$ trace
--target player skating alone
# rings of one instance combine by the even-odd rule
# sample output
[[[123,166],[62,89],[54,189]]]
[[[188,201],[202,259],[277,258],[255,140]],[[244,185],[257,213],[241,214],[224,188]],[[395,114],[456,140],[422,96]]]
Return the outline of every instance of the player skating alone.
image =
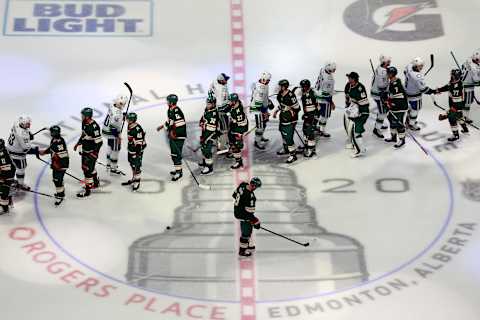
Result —
[[[220,126],[219,126],[221,134],[217,141],[219,150],[223,150],[227,149],[229,125],[229,118],[227,113],[225,110],[228,106],[229,102],[228,100],[229,98],[228,81],[230,77],[224,73],[222,73],[217,76],[217,79],[213,81],[209,88],[208,92],[208,96],[213,96],[216,100],[216,106],[219,112]]]
[[[470,114],[471,106],[474,100],[475,94],[475,86],[480,86],[480,48],[473,53],[471,58],[467,59],[467,61],[462,65],[463,77],[462,77],[465,94],[464,100],[465,104],[463,111],[463,115],[466,123],[472,123],[473,121],[469,118]]]
[[[306,147],[304,153],[304,157],[311,157],[316,154],[315,145],[316,147],[315,134],[315,116],[318,108],[317,95],[315,91],[311,86],[309,79],[305,79],[300,82],[300,86],[302,90],[301,101],[303,109],[303,126],[302,130],[304,135],[304,143]]]
[[[295,95],[289,88],[289,81],[284,79],[279,81],[278,86],[279,84],[280,89],[277,95],[277,100],[279,104],[278,108],[275,111],[273,117],[276,118],[278,113],[280,113],[280,119],[279,130],[281,134],[283,142],[283,150],[277,152],[277,155],[285,155],[290,154],[286,162],[287,163],[292,163],[297,160],[296,153],[296,148],[294,142],[294,132],[297,121],[300,108],[299,104]]]
[[[385,142],[395,143],[394,148],[398,149],[405,145],[406,123],[405,125],[408,108],[407,95],[401,81],[397,76],[398,72],[397,68],[393,67],[388,67],[387,70],[388,81],[387,95],[388,95],[386,103],[388,108],[388,118],[390,125],[390,131],[391,135],[390,139],[385,139]]]
[[[458,130],[458,123],[462,128],[462,133],[468,133],[469,131],[464,119],[463,113],[465,105],[464,94],[464,88],[463,84],[461,80],[462,76],[461,70],[457,69],[452,69],[451,74],[450,82],[444,86],[436,89],[436,94],[449,91],[449,109],[447,113],[439,115],[439,120],[443,120],[448,119],[452,132],[452,136],[448,138],[448,141],[455,141],[460,138]]]
[[[2,209],[0,215],[5,214],[9,212],[9,206],[11,202],[10,190],[14,180],[16,168],[11,157],[10,156],[8,151],[6,148],[4,139],[0,139],[0,205]]]
[[[263,72],[260,76],[260,78],[253,88],[250,110],[254,115],[256,128],[255,135],[255,140],[254,145],[257,149],[261,150],[265,150],[265,143],[270,141],[264,137],[264,133],[270,116],[269,110],[271,110],[274,108],[273,104],[269,98],[269,85],[271,77],[271,74],[267,72]]]
[[[380,63],[374,71],[372,82],[371,95],[377,106],[377,112],[375,126],[373,130],[373,134],[380,139],[384,138],[383,131],[384,127],[384,121],[387,116],[388,109],[387,104],[387,100],[388,94],[387,89],[389,82],[387,74],[387,70],[390,65],[391,61],[391,57],[382,54],[379,58]]]
[[[417,121],[419,113],[422,108],[422,94],[431,94],[435,92],[427,86],[425,80],[424,74],[421,72],[424,66],[424,62],[422,58],[418,57],[414,58],[412,62],[406,66],[404,73],[405,77],[405,88],[407,95],[407,100],[409,105],[407,126],[412,130],[418,131],[421,128],[417,125]]]
[[[320,69],[319,75],[317,79],[316,85],[316,89],[318,93],[318,97],[317,99],[319,103],[318,108],[316,114],[316,118],[315,127],[318,124],[319,135],[325,137],[330,137],[330,134],[326,132],[326,126],[329,118],[330,118],[332,110],[335,110],[335,105],[333,101],[333,95],[335,91],[335,83],[334,74],[336,70],[336,64],[333,62],[328,62],[324,67]]]
[[[48,148],[39,152],[40,155],[50,154],[51,158],[52,179],[56,189],[55,197],[57,198],[56,205],[58,205],[62,202],[65,197],[64,177],[66,172],[69,167],[69,159],[70,161],[67,145],[64,139],[61,135],[61,128],[56,125],[49,128],[51,139],[50,144]]]
[[[234,199],[234,217],[240,221],[241,232],[239,250],[239,256],[247,257],[252,255],[252,253],[255,249],[255,246],[251,240],[251,236],[253,231],[253,228],[258,229],[260,228],[260,221],[255,215],[256,198],[254,192],[257,189],[261,187],[262,183],[258,177],[253,177],[249,183],[243,182],[238,186],[232,195]]]
[[[81,111],[82,119],[82,134],[78,141],[74,147],[74,152],[81,146],[81,152],[80,150],[82,167],[85,178],[85,182],[84,191],[77,193],[77,197],[82,198],[90,196],[91,190],[99,186],[99,181],[96,169],[96,163],[98,159],[99,152],[103,144],[100,127],[94,119],[93,121],[93,108],[86,107]]]
[[[365,131],[365,124],[369,117],[369,103],[365,86],[359,82],[359,75],[355,72],[351,72],[345,76],[348,76],[348,81],[344,90],[346,98],[347,108],[346,113],[349,120],[347,129],[350,143],[352,144],[354,151],[351,157],[358,157],[363,155],[367,152],[364,144],[362,135]]]
[[[27,162],[26,158],[27,154],[38,154],[38,147],[32,147],[31,142],[34,138],[33,134],[30,131],[31,123],[31,119],[27,116],[22,115],[14,125],[13,125],[6,147],[16,168],[16,175],[17,185],[19,189],[30,190],[30,187],[25,184],[25,171],[27,166]]]
[[[132,112],[127,115],[128,126],[127,127],[128,149],[128,161],[130,165],[132,172],[132,179],[122,183],[124,186],[128,185],[132,185],[132,191],[136,191],[140,188],[142,162],[143,158],[143,154],[146,147],[145,132],[141,126],[137,122],[138,115]]]
[[[121,132],[124,119],[123,109],[127,102],[128,98],[124,96],[120,96],[114,100],[113,104],[109,106],[108,113],[104,121],[102,131],[103,135],[106,137],[108,149],[107,150],[107,170],[110,170],[110,174],[121,174],[121,171],[118,170],[118,158],[121,147]]]
[[[199,125],[202,131],[200,140],[203,159],[199,166],[203,167],[200,174],[207,175],[213,173],[213,149],[216,141],[217,133],[219,122],[219,113],[216,107],[216,101],[213,96],[209,96],[206,102],[207,102],[205,110],[203,115],[200,121]]]
[[[171,156],[174,166],[174,171],[170,172],[172,181],[176,181],[183,177],[182,163],[183,155],[183,149],[184,143],[187,137],[186,123],[184,115],[181,109],[177,106],[178,96],[174,94],[167,95],[168,110],[167,114],[168,118],[164,125],[159,126],[156,131],[159,131],[166,127],[168,131],[168,136]]]
[[[229,103],[228,112],[230,113],[231,121],[228,135],[230,147],[230,151],[234,158],[235,162],[231,167],[231,169],[238,169],[243,167],[242,151],[244,147],[243,138],[244,133],[248,132],[248,120],[245,113],[242,102],[239,99],[238,94],[232,93],[229,97]]]

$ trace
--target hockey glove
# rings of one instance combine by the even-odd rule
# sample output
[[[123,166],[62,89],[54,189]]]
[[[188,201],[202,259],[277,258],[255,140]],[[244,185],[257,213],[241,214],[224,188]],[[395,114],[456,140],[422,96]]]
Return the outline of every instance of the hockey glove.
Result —
[[[253,217],[250,221],[250,222],[253,226],[256,229],[260,229],[261,223],[260,225],[260,221],[257,217]]]

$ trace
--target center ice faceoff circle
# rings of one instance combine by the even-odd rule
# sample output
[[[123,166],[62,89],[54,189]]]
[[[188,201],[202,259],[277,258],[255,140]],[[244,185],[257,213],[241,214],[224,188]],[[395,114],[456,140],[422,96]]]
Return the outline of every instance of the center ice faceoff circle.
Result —
[[[335,294],[385,278],[405,268],[426,253],[441,236],[451,218],[453,201],[451,183],[444,167],[436,158],[428,163],[429,176],[408,171],[409,154],[404,165],[399,164],[392,170],[387,170],[382,150],[365,162],[361,171],[355,171],[341,152],[332,152],[332,143],[324,142],[325,148],[318,158],[289,167],[277,161],[273,147],[262,153],[252,152],[252,173],[263,178],[265,186],[258,194],[257,210],[263,223],[303,241],[311,241],[311,247],[300,249],[280,240],[257,233],[258,252],[256,258],[258,286],[257,302],[268,301],[282,301]],[[218,161],[215,175],[204,179],[214,186],[214,191],[199,191],[187,176],[179,185],[164,181],[171,166],[164,137],[151,134],[146,136],[149,149],[145,159],[144,169],[146,181],[143,193],[133,195],[118,186],[118,179],[101,174],[107,186],[90,201],[69,201],[65,203],[72,218],[93,221],[98,225],[104,225],[109,235],[99,248],[92,247],[92,252],[80,252],[69,245],[55,220],[55,211],[41,199],[35,198],[37,217],[44,230],[58,248],[79,264],[113,281],[163,295],[219,302],[238,302],[236,288],[233,215],[231,211],[231,193],[234,187],[233,175],[224,159]],[[98,264],[94,257],[109,253],[106,245],[115,237],[115,250],[129,253],[123,264],[116,259],[111,265],[104,261]],[[432,190],[449,194],[438,206],[429,204],[425,196],[417,191],[428,187]],[[142,110],[140,120],[144,128],[154,128],[153,109]],[[269,128],[270,146],[278,145],[280,141],[273,122]],[[189,123],[189,140],[196,141],[198,134],[195,123]],[[186,157],[193,168],[198,157],[186,149]],[[45,183],[45,167],[37,179],[37,187]],[[88,230],[77,230],[75,237],[88,238]],[[422,225],[427,220],[438,228],[426,231]],[[339,127],[332,132],[340,137],[343,133]],[[367,195],[364,190],[374,190],[373,195]],[[74,183],[66,186],[76,192]],[[121,163],[127,173],[127,162]],[[330,163],[337,163],[334,167],[325,167]],[[388,228],[392,222],[398,227]]]

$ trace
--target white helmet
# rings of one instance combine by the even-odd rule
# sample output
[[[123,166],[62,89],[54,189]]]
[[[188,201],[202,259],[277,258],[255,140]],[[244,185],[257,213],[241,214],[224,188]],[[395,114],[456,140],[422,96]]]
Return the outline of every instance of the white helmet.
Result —
[[[335,72],[336,68],[336,63],[334,62],[327,62],[325,65],[325,70],[329,72]]]
[[[383,54],[382,53],[379,57],[379,60],[381,64],[383,64],[391,61],[391,57]]]
[[[224,73],[222,73],[217,76],[217,81],[227,81],[231,78],[229,76]]]
[[[126,96],[120,95],[116,97],[113,102],[114,102],[114,106],[120,109],[121,109],[125,106],[128,101],[128,98]]]
[[[18,124],[21,128],[25,129],[29,129],[31,125],[31,118],[25,115],[21,115],[18,120]]]
[[[478,63],[479,61],[480,63],[480,49],[477,49],[477,51],[476,49],[472,55],[472,60]]]
[[[412,60],[412,62],[413,66],[418,67],[423,67],[424,65],[424,60],[422,58],[418,57],[417,57]]]
[[[260,80],[262,80],[266,81],[271,80],[271,75],[270,73],[265,71],[266,72],[262,72],[260,75]]]

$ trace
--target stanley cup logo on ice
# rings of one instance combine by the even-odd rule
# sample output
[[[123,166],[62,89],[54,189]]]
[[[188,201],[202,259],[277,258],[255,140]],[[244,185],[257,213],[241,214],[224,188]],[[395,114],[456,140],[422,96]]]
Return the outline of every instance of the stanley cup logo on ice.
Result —
[[[100,1],[96,0],[78,1],[38,0],[30,1],[8,0],[6,15],[7,20],[4,29],[4,35],[105,35],[146,36],[151,34],[151,0],[129,1]]]
[[[298,183],[295,172],[276,161],[272,152],[252,153],[252,174],[261,177],[263,184],[257,195],[257,212],[262,222],[279,232],[298,239],[316,239],[310,247],[302,248],[264,232],[256,232],[257,254],[255,258],[257,281],[257,296],[258,300],[281,299],[313,295],[342,288],[346,288],[365,281],[368,277],[363,248],[359,242],[347,236],[328,232],[316,221],[316,209],[308,205],[305,189]],[[130,248],[127,279],[136,285],[168,294],[198,298],[230,300],[237,300],[236,277],[238,260],[234,247],[237,240],[234,221],[232,193],[234,189],[234,177],[226,162],[218,158],[215,175],[206,177],[205,183],[215,186],[215,192],[198,189],[193,182],[183,190],[183,204],[177,208],[171,230],[143,237],[134,242]],[[193,141],[198,138],[198,133],[188,132]],[[187,157],[192,161],[196,158],[190,153]],[[196,124],[188,124],[191,132]],[[275,124],[271,124],[270,129],[274,130]],[[288,282],[288,291],[283,288]],[[275,137],[274,131],[269,137]],[[273,141],[277,146],[280,141]]]

